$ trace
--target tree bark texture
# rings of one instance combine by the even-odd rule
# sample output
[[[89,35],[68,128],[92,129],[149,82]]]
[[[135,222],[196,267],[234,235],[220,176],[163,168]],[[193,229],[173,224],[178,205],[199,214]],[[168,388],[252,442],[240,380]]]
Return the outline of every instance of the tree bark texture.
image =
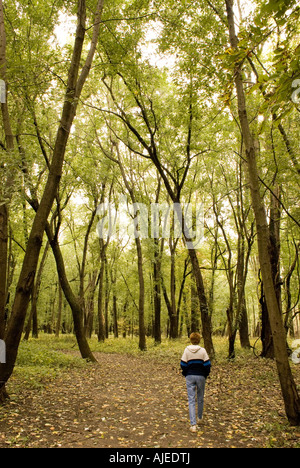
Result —
[[[282,317],[276,294],[273,278],[270,254],[270,241],[269,228],[264,204],[260,191],[260,183],[257,166],[255,143],[251,132],[248,118],[246,101],[243,83],[242,70],[242,63],[238,63],[234,71],[234,77],[237,95],[239,117],[245,146],[253,210],[254,210],[257,230],[257,239],[260,264],[265,293],[273,339],[275,356],[281,388],[287,416],[289,421],[293,425],[300,425],[300,400],[289,363],[286,345],[286,340]],[[233,0],[226,0],[226,5],[230,42],[233,49],[238,49],[238,41],[235,30],[234,14],[233,9]]]
[[[74,294],[71,288],[68,280],[66,274],[63,257],[57,240],[57,236],[53,236],[49,225],[47,222],[46,229],[47,234],[55,259],[59,278],[61,287],[68,302],[71,307],[74,325],[74,330],[79,348],[82,358],[92,362],[97,362],[91,351],[85,334],[83,316],[83,310],[79,299]]]
[[[145,314],[145,285],[143,267],[143,258],[142,243],[140,238],[136,232],[135,238],[135,242],[137,251],[138,265],[139,291],[139,348],[141,351],[145,351],[147,347],[146,344]],[[134,190],[130,184],[127,178],[125,171],[124,166],[122,162],[120,153],[117,144],[116,147],[118,158],[117,162],[120,168],[121,173],[126,187],[130,195],[133,205],[136,206],[136,200]],[[138,225],[137,230],[138,232]]]
[[[11,171],[6,171],[8,172],[5,180],[1,182],[0,195],[0,339],[4,338],[6,324],[5,321],[5,312],[7,297],[7,280],[8,258],[8,234],[9,212],[9,202],[11,198],[14,179]],[[6,71],[7,67],[6,52],[6,33],[4,19],[4,10],[2,0],[0,0],[0,78],[5,84],[5,102],[1,102],[1,112],[7,153],[13,153],[14,149],[14,142],[7,100],[7,82]],[[10,158],[14,158],[12,154]]]
[[[54,148],[48,177],[41,201],[34,219],[21,271],[18,282],[11,316],[5,336],[7,351],[7,363],[0,366],[0,391],[12,374],[17,356],[19,346],[29,301],[33,286],[46,223],[52,207],[60,182],[66,149],[72,125],[75,117],[80,95],[89,73],[95,52],[101,25],[101,17],[104,0],[99,0],[95,17],[92,43],[85,63],[79,76],[80,67],[86,30],[86,0],[78,0],[76,36],[71,63],[69,70],[67,87],[62,114]],[[81,326],[77,322],[74,327]]]

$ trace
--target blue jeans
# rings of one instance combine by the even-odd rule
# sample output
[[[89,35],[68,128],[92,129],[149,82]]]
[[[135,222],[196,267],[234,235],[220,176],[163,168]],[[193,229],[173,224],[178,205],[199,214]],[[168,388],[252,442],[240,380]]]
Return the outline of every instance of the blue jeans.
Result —
[[[205,386],[206,380],[204,376],[191,375],[186,377],[186,381],[188,397],[189,407],[189,413],[191,425],[193,426],[197,424],[196,411],[196,392],[197,390],[198,412],[198,418],[202,420],[203,412],[204,400]]]

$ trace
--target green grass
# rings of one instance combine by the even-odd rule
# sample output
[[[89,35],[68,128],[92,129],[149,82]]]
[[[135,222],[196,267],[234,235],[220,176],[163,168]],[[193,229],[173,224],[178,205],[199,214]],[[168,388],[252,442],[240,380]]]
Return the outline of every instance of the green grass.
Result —
[[[24,385],[35,388],[42,387],[49,379],[53,379],[59,374],[71,368],[79,368],[87,365],[85,361],[79,355],[76,339],[73,335],[61,335],[58,339],[53,335],[49,335],[41,333],[39,339],[31,339],[26,342],[22,341],[20,345],[17,361],[12,380],[17,386],[19,381]],[[130,355],[147,359],[155,359],[160,361],[167,362],[179,367],[179,361],[186,346],[190,344],[189,339],[185,337],[175,340],[163,339],[161,345],[156,345],[152,338],[147,338],[147,351],[143,352],[139,350],[137,337],[120,338],[116,339],[112,336],[103,343],[99,343],[95,335],[89,342],[91,349],[93,353],[113,353]],[[214,336],[214,343],[216,354],[216,361],[221,363],[227,361],[228,349],[228,339]],[[253,359],[253,351],[242,349],[237,339],[236,346],[236,358],[232,365],[238,365],[246,359]]]
[[[17,368],[33,367],[38,368],[46,368],[56,370],[79,366],[85,364],[78,354],[78,348],[75,335],[62,335],[58,338],[52,335],[40,334],[39,339],[31,339],[27,342],[21,342],[17,361]],[[147,351],[140,351],[138,345],[138,337],[133,337],[121,338],[115,339],[112,335],[103,343],[99,343],[95,335],[93,338],[89,340],[90,347],[93,353],[99,353],[124,354],[155,359],[180,360],[182,354],[186,346],[190,344],[189,338],[185,337],[175,340],[163,339],[161,344],[157,345],[152,338],[147,338]],[[227,359],[228,351],[228,339],[214,336],[214,343],[216,354],[216,360],[219,362]],[[242,359],[248,356],[253,356],[252,350],[246,350],[241,348],[237,339],[236,346],[236,354],[237,360]]]
[[[32,339],[28,341],[22,341],[20,345],[16,364],[12,379],[14,388],[13,391],[17,393],[19,382],[24,386],[34,388],[42,388],[47,381],[55,378],[60,372],[75,367],[82,367],[87,364],[78,356],[64,352],[73,347],[74,341],[73,337],[66,337],[63,341],[50,335],[41,335],[40,339]]]
[[[127,354],[150,358],[162,358],[168,360],[172,359],[180,360],[184,350],[190,343],[189,339],[185,337],[174,340],[164,339],[160,345],[156,345],[153,339],[149,338],[147,340],[147,351],[145,352],[140,351],[138,347],[138,338],[121,338],[115,339],[111,337],[103,343],[98,343],[95,337],[90,342],[91,347],[94,352],[113,353],[118,353]],[[228,351],[228,338],[214,337],[213,341],[216,355],[216,361],[220,362],[227,361]],[[237,339],[236,346],[236,360],[243,359],[249,357],[253,357],[253,353],[252,349],[242,349]],[[199,344],[203,347],[203,342]]]

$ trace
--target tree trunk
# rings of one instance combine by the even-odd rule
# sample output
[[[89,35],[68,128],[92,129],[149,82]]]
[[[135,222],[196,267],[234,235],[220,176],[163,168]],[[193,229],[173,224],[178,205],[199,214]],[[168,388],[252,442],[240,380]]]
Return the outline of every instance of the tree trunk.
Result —
[[[138,265],[139,287],[139,349],[144,352],[147,348],[146,343],[146,338],[145,321],[144,317],[145,313],[145,287],[144,280],[143,263],[143,259],[141,242],[140,238],[136,237],[135,241],[137,250],[138,260]]]
[[[212,338],[212,329],[211,318],[209,314],[208,304],[206,296],[203,278],[200,268],[196,250],[189,248],[189,254],[190,258],[196,283],[197,291],[200,304],[201,319],[202,325],[202,332],[204,341],[204,345],[211,359],[214,359],[215,353]]]
[[[260,283],[261,291],[261,295],[259,300],[261,308],[261,333],[262,351],[260,355],[262,357],[270,359],[274,359],[274,346],[271,327],[269,317],[267,305],[264,293],[264,286],[262,280]]]
[[[96,216],[97,210],[97,200],[94,200],[95,206],[94,210],[92,212],[87,229],[85,236],[83,250],[82,260],[81,265],[79,269],[79,299],[83,310],[85,310],[85,299],[84,295],[85,283],[85,274],[87,258],[89,237],[92,229],[92,227]]]
[[[270,254],[270,239],[266,213],[262,198],[260,192],[260,185],[256,159],[256,153],[254,141],[251,132],[248,118],[245,94],[243,84],[241,64],[237,64],[234,74],[238,101],[239,118],[242,130],[246,153],[247,160],[252,201],[252,205],[255,215],[257,230],[257,238],[261,270],[273,339],[275,355],[279,378],[287,416],[289,421],[293,425],[300,425],[300,400],[289,363],[286,345],[286,340],[282,317],[279,307],[273,280],[272,269]],[[238,49],[238,40],[235,32],[235,28],[233,8],[233,0],[226,0],[226,6],[229,29],[230,44],[233,49]]]
[[[63,301],[63,291],[60,283],[59,282],[58,289],[59,298],[58,307],[58,313],[55,328],[55,336],[58,338],[60,334],[61,324],[62,319]]]
[[[82,90],[90,70],[95,52],[100,30],[103,5],[103,0],[98,2],[91,46],[80,76],[79,72],[86,30],[86,0],[78,0],[77,18],[78,18],[75,42],[71,64],[69,70],[67,87],[62,114],[54,148],[48,178],[38,210],[34,219],[21,271],[18,282],[11,316],[5,337],[7,352],[7,363],[0,368],[0,391],[12,374],[15,364],[29,301],[33,286],[46,223],[54,201],[61,178],[66,148]],[[77,315],[74,325],[78,332],[82,324]]]
[[[34,287],[32,292],[31,305],[31,310],[29,319],[24,338],[24,340],[28,340],[29,338],[31,327],[32,329],[32,335],[34,338],[38,338],[38,332],[37,309],[37,303],[41,286],[43,269],[44,269],[50,245],[47,241],[42,258],[37,275]]]
[[[198,332],[199,332],[199,304],[197,290],[194,277],[193,276],[191,283],[191,318],[190,322],[191,326],[191,333]]]
[[[8,254],[7,256],[8,248],[8,213],[6,205],[1,205],[0,208],[0,339],[4,338],[6,320],[5,319],[5,315],[7,292],[6,288],[7,286],[7,266]]]
[[[106,248],[107,244],[104,244],[103,239],[100,239],[101,259],[101,263],[99,275],[98,280],[99,285],[98,294],[98,342],[104,342],[106,336],[105,329],[105,325],[103,309],[104,297],[103,293],[104,279],[106,260]]]
[[[170,238],[170,244],[171,259],[170,280],[170,286],[171,306],[170,329],[170,339],[178,339],[178,321],[176,303],[176,282],[175,259],[175,255],[177,242]]]
[[[248,270],[248,264],[250,256],[251,246],[249,241],[248,244],[248,253],[249,254],[245,255],[245,240],[244,236],[243,231],[239,231],[238,253],[237,276],[237,315],[236,320],[240,335],[240,341],[242,348],[250,348],[248,321],[246,301],[245,294],[245,289]]]
[[[249,336],[248,314],[247,309],[245,294],[244,290],[243,294],[241,306],[241,311],[240,316],[239,325],[240,343],[242,348],[250,349],[251,347]]]
[[[0,339],[4,338],[6,325],[5,316],[5,312],[7,300],[7,280],[8,258],[8,231],[9,209],[7,200],[10,201],[12,193],[14,178],[11,172],[6,175],[6,180],[1,181],[0,194]],[[9,153],[14,151],[14,142],[7,100],[7,87],[6,72],[7,68],[6,55],[6,33],[4,19],[4,10],[2,0],[0,0],[0,78],[5,84],[5,102],[1,102],[1,112],[6,145],[6,151]]]
[[[286,277],[285,280],[285,289],[287,298],[286,303],[285,320],[284,322],[286,333],[288,333],[288,330],[293,330],[293,317],[291,317],[291,313],[293,309],[292,305],[291,282],[292,276],[296,268],[298,261],[300,245],[300,243],[297,245],[294,240],[295,250],[295,258],[290,267]],[[297,318],[297,316],[294,317]]]
[[[105,336],[107,340],[109,337],[109,308],[110,294],[110,290],[108,269],[107,259],[105,257],[105,311],[104,309],[105,315]]]
[[[188,252],[190,258],[196,285],[200,308],[202,328],[202,333],[205,347],[211,359],[214,359],[215,353],[212,338],[212,327],[211,318],[209,314],[209,309],[205,291],[204,282],[200,267],[196,249],[194,247],[190,231],[186,223],[183,212],[180,205],[179,200],[175,198],[172,189],[169,193],[174,203],[174,217],[176,212],[176,214],[183,231],[183,236]]]
[[[276,295],[280,309],[281,314],[282,313],[281,300],[281,287],[282,283],[280,269],[280,248],[281,250],[280,233],[281,215],[280,202],[281,192],[280,188],[277,184],[273,189],[273,193],[271,196],[270,223],[269,228],[270,232],[271,252],[270,256],[271,258],[272,272],[274,284],[275,285]]]
[[[154,296],[154,335],[155,343],[160,344],[161,342],[161,256],[159,246],[159,240],[155,238],[154,241],[154,251],[153,274],[153,278],[154,286],[153,284]]]
[[[74,294],[71,288],[67,278],[65,269],[64,262],[60,248],[57,239],[57,235],[53,237],[50,227],[47,222],[46,229],[47,235],[55,258],[57,269],[61,287],[68,302],[71,307],[74,325],[74,330],[79,348],[82,358],[92,362],[97,362],[91,351],[87,340],[85,334],[83,319],[83,310],[81,305],[79,301]]]
[[[118,314],[117,303],[117,299],[115,291],[114,290],[113,297],[113,324],[114,338],[118,338],[119,337],[118,322]]]
[[[93,333],[94,327],[94,314],[95,310],[94,301],[95,294],[97,287],[97,270],[94,270],[93,273],[89,273],[89,288],[88,297],[85,314],[86,313],[85,321],[86,319],[85,326],[85,333],[87,338],[91,338]]]
[[[280,313],[282,313],[281,300],[280,258],[280,225],[281,213],[279,200],[280,198],[280,190],[277,185],[273,190],[273,194],[271,195],[269,233],[270,231],[270,255],[272,270],[272,275],[276,293],[277,300],[280,308]],[[274,350],[272,332],[269,320],[268,310],[265,298],[263,294],[263,283],[262,285],[262,295],[261,299],[262,309],[262,341],[263,347],[261,355],[263,357],[274,359]]]
[[[192,239],[190,235],[190,231],[185,221],[183,213],[180,207],[179,203],[174,203],[175,209],[177,214],[179,222],[182,222],[184,240],[187,247],[193,271],[193,274],[195,279],[201,314],[202,332],[205,347],[211,359],[215,358],[215,353],[212,338],[212,327],[211,318],[209,314],[209,310],[208,303],[205,290],[203,278],[199,263],[197,252],[193,245]]]
[[[138,234],[138,228],[140,227],[136,226],[135,239],[138,261],[138,267],[139,289],[139,348],[142,352],[146,350],[146,340],[145,317],[145,287],[143,267],[143,260],[142,245],[141,240]],[[115,144],[116,149],[118,157],[118,160],[114,162],[118,162],[125,185],[130,195],[133,204],[136,208],[136,201],[134,191],[129,182],[126,175],[123,163],[122,163],[120,154],[119,149],[117,144]]]

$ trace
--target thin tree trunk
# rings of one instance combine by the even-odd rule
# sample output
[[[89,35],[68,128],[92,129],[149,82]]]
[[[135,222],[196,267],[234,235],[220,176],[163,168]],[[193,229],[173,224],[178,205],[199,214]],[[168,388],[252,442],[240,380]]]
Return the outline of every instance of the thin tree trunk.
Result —
[[[4,339],[5,327],[5,313],[7,293],[7,272],[8,250],[8,213],[6,205],[1,205],[0,208],[0,339]]]
[[[97,270],[94,270],[93,273],[90,273],[89,276],[88,298],[86,308],[86,314],[85,333],[87,338],[91,338],[93,333],[94,325],[94,314],[95,308],[94,303],[94,299],[97,286]]]
[[[293,317],[291,317],[292,307],[291,281],[292,276],[296,268],[297,264],[299,261],[299,256],[300,242],[298,245],[294,240],[295,250],[295,258],[291,266],[290,267],[284,282],[287,299],[286,303],[285,320],[284,322],[285,326],[286,333],[288,333],[288,330],[293,328],[292,325]]]
[[[264,285],[260,277],[260,283],[261,293],[259,301],[261,308],[261,333],[262,351],[260,355],[262,357],[270,359],[274,359],[275,355],[274,350],[274,345],[272,336],[272,332],[269,317],[268,310],[265,296],[264,291]]]
[[[0,339],[3,339],[5,334],[5,311],[7,299],[7,281],[8,259],[8,231],[9,209],[9,201],[11,198],[12,188],[14,180],[12,173],[8,173],[4,182],[1,182],[0,195]],[[1,112],[6,145],[6,151],[11,154],[14,150],[14,142],[9,113],[7,98],[7,83],[6,72],[7,68],[6,55],[6,33],[4,19],[4,10],[2,0],[0,0],[0,79],[5,83],[4,98],[5,96],[4,102],[1,102]]]
[[[160,344],[161,342],[161,255],[159,247],[159,240],[154,238],[154,251],[153,274],[153,283],[154,283],[153,287],[154,293],[154,335],[155,343]]]
[[[98,279],[99,286],[98,293],[98,327],[99,325],[98,332],[98,342],[104,342],[106,337],[105,328],[105,323],[103,310],[104,296],[103,292],[104,290],[103,285],[104,287],[104,279],[106,260],[106,250],[107,244],[104,243],[103,239],[100,239],[101,258],[101,262],[100,271]]]
[[[176,303],[176,276],[175,259],[175,255],[177,242],[170,238],[169,246],[170,246],[171,257],[170,280],[170,286],[171,306],[170,329],[170,338],[174,339],[178,339],[178,321]]]
[[[95,207],[91,215],[85,236],[83,250],[82,261],[79,270],[79,300],[84,311],[85,309],[84,286],[85,280],[85,274],[87,258],[88,248],[88,244],[90,235],[97,211],[97,200],[94,200],[95,204]]]
[[[105,316],[105,336],[107,340],[109,337],[109,308],[110,294],[111,288],[109,284],[109,278],[108,269],[107,258],[105,258],[105,310],[104,308]]]
[[[257,238],[261,270],[269,316],[273,336],[275,356],[282,393],[285,405],[286,412],[289,422],[293,425],[300,425],[300,399],[289,363],[286,345],[286,340],[282,317],[279,307],[273,280],[271,260],[270,255],[270,239],[268,226],[266,212],[260,192],[260,185],[256,159],[256,153],[254,141],[251,132],[247,112],[246,100],[244,91],[241,64],[237,64],[234,74],[237,94],[239,116],[246,152],[252,201],[252,205],[255,215],[257,230]],[[226,5],[230,42],[233,49],[238,49],[238,41],[235,30],[233,6],[233,0],[226,0]]]
[[[199,332],[199,304],[197,290],[194,277],[192,277],[190,292],[191,294],[191,318],[190,322],[191,324],[191,333],[198,332]]]
[[[57,235],[53,236],[50,226],[47,222],[46,229],[47,234],[55,259],[59,278],[61,287],[68,302],[71,307],[74,325],[74,330],[79,348],[82,358],[92,362],[97,362],[91,351],[87,340],[85,334],[83,319],[83,309],[78,299],[73,292],[67,279],[63,257],[57,240]]]
[[[281,213],[280,204],[281,192],[280,187],[276,185],[271,196],[270,222],[270,226],[269,228],[270,232],[271,252],[271,260],[273,279],[276,291],[276,294],[281,313],[282,313],[281,300],[281,285],[282,285],[280,269],[280,251],[281,247],[280,236]]]
[[[272,275],[276,293],[277,300],[280,308],[280,313],[282,313],[281,302],[281,291],[280,268],[280,225],[281,213],[279,200],[280,196],[280,190],[278,186],[276,186],[272,195],[271,194],[270,221],[269,225],[270,239],[270,255],[272,270]],[[262,311],[262,329],[261,338],[263,347],[261,356],[267,358],[274,359],[274,350],[272,332],[269,320],[268,310],[265,298],[263,292],[264,290],[262,282],[262,295],[261,299]]]
[[[146,350],[146,340],[145,317],[145,287],[143,267],[143,260],[142,245],[141,241],[139,237],[136,232],[135,239],[136,247],[137,251],[138,263],[139,290],[139,348],[142,352]],[[119,152],[118,146],[116,144],[116,149],[118,157],[117,161],[114,162],[118,162],[125,185],[130,195],[132,202],[135,207],[136,201],[134,191],[130,185],[127,179],[123,164],[121,160],[121,156]],[[138,232],[138,225],[137,230]]]
[[[34,338],[38,338],[38,333],[37,310],[37,303],[39,295],[42,279],[42,274],[45,266],[48,253],[50,246],[48,241],[44,250],[41,262],[39,268],[35,283],[32,293],[32,297],[31,310],[25,335],[24,340],[29,340],[30,329],[32,328],[32,335]]]
[[[212,327],[211,318],[209,314],[209,308],[205,290],[204,282],[200,267],[196,249],[193,246],[193,242],[192,242],[189,229],[186,224],[182,211],[178,212],[179,204],[175,202],[175,211],[177,211],[178,219],[183,221],[182,222],[184,237],[184,239],[187,246],[190,259],[196,284],[197,292],[199,300],[200,310],[201,314],[202,332],[205,347],[211,359],[215,358],[215,353],[212,338]]]
[[[248,264],[250,256],[251,248],[252,244],[248,241],[248,251],[246,256],[245,247],[245,240],[244,235],[241,230],[239,233],[238,259],[237,270],[237,309],[236,318],[237,326],[239,330],[241,347],[246,348],[250,348],[249,332],[247,310],[245,295],[245,290],[248,271]]]
[[[143,259],[141,241],[137,236],[135,240],[137,249],[138,261],[138,265],[139,287],[139,348],[142,352],[146,350],[146,335],[144,318],[145,312],[145,287],[144,280],[143,263]]]
[[[60,282],[59,283],[58,287],[59,289],[59,293],[58,291],[59,296],[58,311],[58,313],[55,328],[55,336],[58,338],[60,334],[61,322],[62,317],[63,301],[63,291]]]
[[[160,242],[158,237],[154,236],[154,251],[153,274],[153,288],[154,310],[154,321],[153,334],[156,345],[161,343],[161,280],[161,268],[162,254],[164,246],[164,238]],[[158,205],[161,188],[161,179],[158,174],[158,187],[157,187],[155,203]]]
[[[119,337],[118,322],[118,317],[117,300],[116,294],[114,291],[113,296],[113,322],[114,338],[118,338]]]

